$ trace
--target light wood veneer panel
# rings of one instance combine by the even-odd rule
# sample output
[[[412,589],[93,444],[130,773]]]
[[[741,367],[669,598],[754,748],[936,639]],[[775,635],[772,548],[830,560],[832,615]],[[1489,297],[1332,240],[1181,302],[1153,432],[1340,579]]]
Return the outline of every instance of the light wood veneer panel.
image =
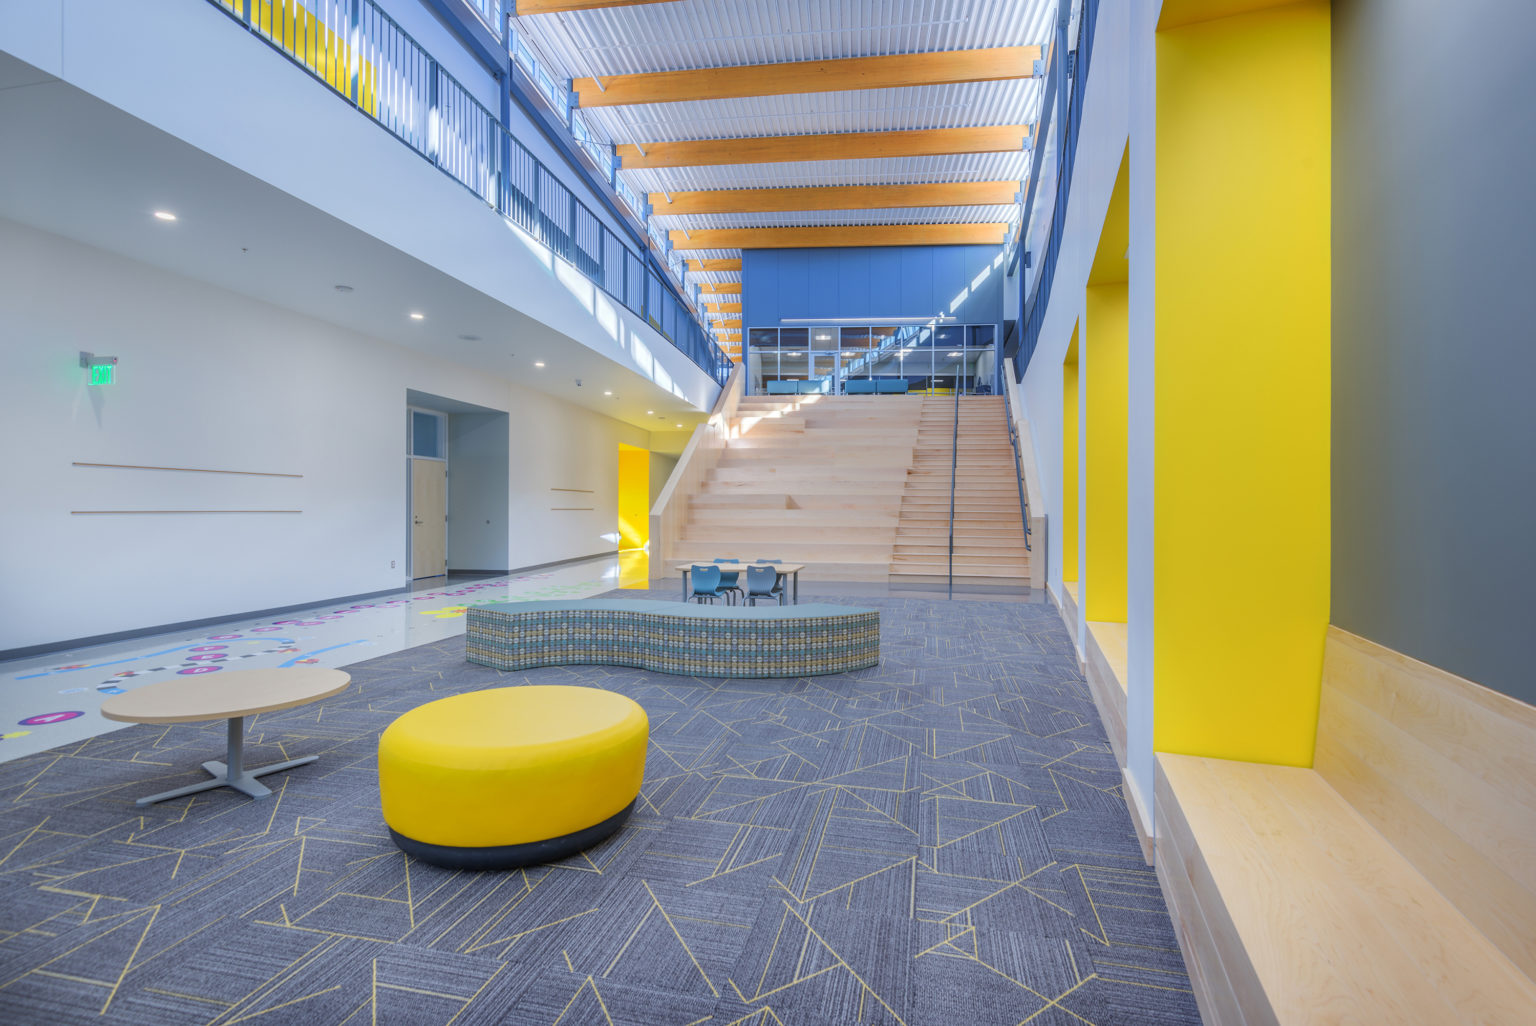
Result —
[[[1330,627],[1325,659],[1315,770],[1529,976],[1536,976],[1536,709],[1341,630]]]

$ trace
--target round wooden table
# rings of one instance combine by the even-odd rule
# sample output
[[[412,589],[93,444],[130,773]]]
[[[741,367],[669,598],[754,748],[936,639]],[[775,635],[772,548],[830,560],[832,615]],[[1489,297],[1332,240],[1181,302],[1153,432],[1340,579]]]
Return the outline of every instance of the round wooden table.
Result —
[[[257,768],[245,768],[243,761],[244,717],[296,707],[336,695],[348,685],[351,676],[341,670],[303,667],[226,671],[213,675],[194,675],[160,682],[110,697],[101,705],[101,714],[110,720],[133,723],[166,724],[228,719],[228,736],[226,762],[206,761],[201,767],[215,779],[137,799],[140,806],[221,787],[228,786],[259,800],[272,793],[255,778],[317,761],[318,756],[309,756]]]

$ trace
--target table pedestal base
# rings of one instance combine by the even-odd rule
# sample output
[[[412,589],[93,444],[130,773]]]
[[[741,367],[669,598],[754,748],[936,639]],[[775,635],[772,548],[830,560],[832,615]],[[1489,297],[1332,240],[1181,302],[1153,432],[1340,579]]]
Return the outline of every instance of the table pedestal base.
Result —
[[[142,806],[222,787],[231,787],[257,800],[270,796],[271,790],[256,781],[258,777],[315,762],[319,756],[309,756],[256,768],[246,768],[243,763],[243,717],[229,718],[226,762],[211,761],[203,763],[201,767],[215,779],[136,799],[136,805]]]

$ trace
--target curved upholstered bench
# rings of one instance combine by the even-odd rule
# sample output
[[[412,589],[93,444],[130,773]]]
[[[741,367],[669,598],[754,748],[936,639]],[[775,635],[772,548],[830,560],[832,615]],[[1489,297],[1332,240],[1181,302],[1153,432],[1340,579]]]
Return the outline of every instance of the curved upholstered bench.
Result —
[[[649,724],[643,708],[625,696],[593,688],[562,686],[524,686],[467,693],[427,703],[401,715],[385,729],[379,740],[379,777],[382,812],[394,842],[409,855],[452,869],[506,869],[558,860],[598,843],[618,829],[630,814],[642,783]]]
[[[466,629],[466,659],[502,670],[520,670],[539,666],[585,664],[621,665],[677,675],[736,677],[793,677],[839,673],[874,666],[879,662],[879,611],[831,604],[751,607],[718,607],[649,600],[599,599],[574,602],[497,603],[469,608]]]

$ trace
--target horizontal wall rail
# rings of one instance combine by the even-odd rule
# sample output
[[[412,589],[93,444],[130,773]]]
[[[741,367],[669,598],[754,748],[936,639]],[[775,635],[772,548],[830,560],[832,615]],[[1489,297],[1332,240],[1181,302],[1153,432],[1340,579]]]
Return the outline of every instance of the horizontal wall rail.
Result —
[[[628,246],[551,171],[514,138],[504,125],[372,0],[208,0],[361,110],[400,140],[578,270],[611,297],[643,319],[720,384],[724,384],[734,366],[693,312],[646,262],[645,257]],[[500,9],[500,0],[473,0],[478,12],[494,16]]]

